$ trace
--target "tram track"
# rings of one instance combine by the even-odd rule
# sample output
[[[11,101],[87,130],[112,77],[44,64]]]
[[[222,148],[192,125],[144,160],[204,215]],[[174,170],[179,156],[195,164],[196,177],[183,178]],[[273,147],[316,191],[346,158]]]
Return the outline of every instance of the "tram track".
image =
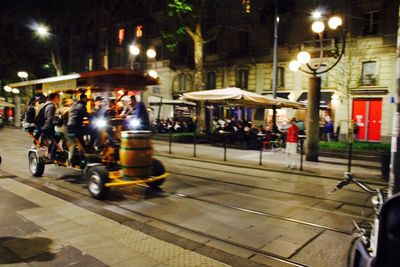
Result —
[[[159,217],[135,210],[122,206],[128,202],[118,203],[120,200],[106,200],[102,203],[112,206],[115,206],[130,213],[145,217],[151,220],[155,220],[167,225],[190,232],[218,241],[259,254],[271,259],[291,266],[306,267],[306,265],[284,257],[244,244],[237,243],[237,242],[201,231],[166,220]],[[321,230],[317,235],[317,236],[321,235],[324,231],[330,231],[347,235],[351,235],[352,232],[341,229],[293,219],[269,213],[223,204],[213,201],[206,200],[177,192],[169,191],[167,190],[159,191],[148,188],[152,194],[163,196],[169,195],[185,199],[189,199],[218,206],[221,207],[256,215],[277,219],[293,223],[305,225]],[[64,190],[71,191],[76,194],[83,196],[86,198],[91,198],[88,194],[78,190],[75,186],[71,187],[64,186],[62,181],[59,183],[50,183]],[[129,201],[137,202],[137,199],[130,195],[124,194],[124,197]],[[51,181],[52,177],[45,177],[48,179],[44,183]],[[55,190],[48,183],[46,187]],[[142,187],[147,187],[146,185],[142,185]],[[315,239],[316,237],[311,238]]]
[[[190,157],[172,155],[161,153],[156,153],[155,155],[160,157],[169,158],[174,158],[189,161],[191,162],[196,161],[228,167],[239,168],[243,168],[255,170],[260,171],[266,171],[276,173],[295,175],[303,176],[316,179],[325,179],[329,180],[338,181],[342,180],[342,177],[337,177],[322,175],[316,175],[312,173],[304,172],[296,172],[289,170],[285,170],[268,168],[264,167],[241,164],[235,162],[234,164],[235,165],[220,161],[209,160],[202,158],[202,159]],[[357,177],[361,181],[369,185],[380,186],[384,187],[388,184],[384,182],[367,180]],[[212,168],[200,167],[195,165],[187,164],[182,164],[182,166],[199,168],[200,169],[209,170],[216,171]],[[226,173],[238,174],[242,174],[244,173],[229,171],[223,171]],[[257,177],[261,177],[263,176],[255,175]],[[353,190],[345,189],[351,191]]]
[[[110,206],[115,206],[127,212],[147,218],[151,220],[160,222],[167,225],[208,238],[211,240],[222,242],[254,253],[249,259],[258,254],[278,262],[283,263],[289,266],[298,267],[309,267],[309,266],[293,260],[256,248],[243,244],[242,244],[201,231],[177,224],[173,222],[141,212],[124,207],[120,205],[117,205],[115,200],[103,200],[101,202]],[[55,183],[50,184],[48,180],[45,181],[41,180],[39,185],[34,186],[38,189],[43,191],[42,186],[47,188],[46,193],[52,193],[51,190],[56,192],[55,196],[60,197],[60,193],[63,194],[62,191],[67,191],[84,197],[93,201],[89,195],[78,190],[63,185],[59,183],[55,184]],[[66,201],[73,203],[84,208],[88,208],[87,204],[86,204],[80,200],[72,201],[70,197],[66,197]],[[15,179],[31,186],[37,182],[30,181],[30,179],[18,177]],[[137,202],[137,200],[128,195],[124,195],[128,200]],[[149,188],[153,194],[157,192]],[[103,207],[101,207],[109,212],[111,211]],[[121,224],[127,223],[128,220]],[[45,177],[48,179],[53,177]],[[57,189],[58,186],[61,190]],[[142,187],[148,187],[143,185]],[[127,215],[125,213],[121,215]]]
[[[292,223],[295,223],[308,226],[322,230],[328,230],[334,232],[349,235],[353,233],[347,230],[328,226],[309,222],[275,214],[268,212],[261,211],[242,207],[239,206],[226,204],[211,200],[209,200],[198,197],[169,190],[163,189],[160,191],[149,188],[147,185],[139,185],[137,186],[148,188],[152,193],[156,195],[163,196],[167,195],[174,196],[185,199],[195,200],[204,203],[211,204],[215,206],[229,209],[245,213],[276,219]],[[345,214],[336,214],[339,216],[347,216],[360,219],[369,220],[362,217],[358,217],[353,215]],[[123,194],[126,198],[136,202],[137,199],[127,194]],[[109,202],[103,201],[116,206],[126,209],[118,204],[114,201]],[[76,191],[66,187],[61,187],[65,189],[73,191],[82,195],[86,195],[81,192]],[[127,209],[133,212],[137,212],[129,209]],[[331,211],[327,210],[325,211],[329,213]],[[139,214],[142,215],[147,216],[149,215],[143,214]],[[57,186],[61,186],[57,182]],[[157,218],[155,218],[161,220],[163,219]],[[170,224],[174,223],[168,222]]]
[[[329,201],[351,206],[368,209],[370,209],[373,207],[370,205],[366,205],[356,204],[348,202],[335,200],[328,198],[324,198],[316,196],[312,196],[305,194],[290,192],[279,190],[268,188],[257,186],[245,184],[233,182],[225,181],[219,179],[211,178],[195,175],[188,175],[185,173],[183,173],[175,171],[169,171],[169,173],[188,177],[193,177],[193,178],[226,184],[243,187],[247,188],[273,192],[285,194],[314,199],[317,199],[323,201]],[[358,193],[362,193],[364,192],[358,191],[353,191]]]
[[[317,176],[309,174],[304,173],[290,172],[286,172],[282,170],[274,170],[268,169],[267,171],[268,171],[287,174],[293,175],[304,176],[315,179],[324,179],[338,181],[342,180],[344,178],[338,178],[326,176]],[[215,171],[233,174],[240,175],[246,175],[242,173],[241,172],[229,171],[226,170],[222,171],[207,167],[202,167],[190,164],[181,164],[182,166],[200,169],[210,171]],[[357,178],[361,181],[366,184],[371,185],[383,186],[387,186],[387,184],[381,182],[375,181],[370,181]],[[363,191],[359,190],[353,190],[346,188],[342,190],[357,192],[368,194]],[[265,178],[265,176],[255,175],[251,175],[254,177]],[[255,170],[260,171],[266,171],[265,169],[256,168]],[[220,165],[222,164],[215,163],[213,164]],[[280,179],[283,180],[288,181],[288,179]]]

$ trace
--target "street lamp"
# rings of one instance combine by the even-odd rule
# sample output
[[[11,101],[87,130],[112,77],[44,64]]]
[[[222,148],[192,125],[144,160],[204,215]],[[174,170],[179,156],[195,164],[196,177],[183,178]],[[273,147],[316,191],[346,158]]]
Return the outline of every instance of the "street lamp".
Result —
[[[28,73],[24,71],[21,71],[17,73],[17,76],[23,80],[23,79],[27,79],[28,77]]]
[[[134,57],[138,56],[139,55],[141,51],[139,47],[137,45],[133,44],[129,46],[129,53]],[[147,50],[146,53],[147,58],[151,60],[155,60],[156,55],[157,55],[155,50],[151,48]],[[148,71],[148,73],[151,77],[156,78],[158,77],[158,75],[155,69],[152,69]],[[134,58],[132,58],[131,65],[132,70],[134,67]],[[145,62],[143,63],[145,67],[144,69],[146,72],[147,68],[147,62]],[[141,64],[139,61],[138,65],[140,66]]]
[[[38,37],[42,38],[46,38],[50,35],[49,28],[47,26],[39,24],[38,24],[34,26],[33,25],[33,29]]]
[[[330,66],[321,70],[322,62],[324,57],[323,42],[323,32],[325,29],[325,24],[320,13],[314,12],[313,17],[319,19],[312,24],[312,30],[319,35],[319,58],[317,64],[311,64],[311,55],[305,51],[301,51],[297,56],[297,60],[294,60],[289,63],[289,68],[295,72],[299,70],[308,74],[310,74],[309,81],[307,102],[307,122],[306,129],[307,133],[306,154],[306,160],[311,161],[318,161],[319,145],[319,107],[320,101],[321,79],[318,75],[327,72],[337,65],[345,51],[345,36],[342,27],[342,19],[336,16],[332,17],[328,20],[328,25],[330,29],[340,31],[342,42],[342,48],[334,63]],[[301,67],[305,65],[307,69]]]

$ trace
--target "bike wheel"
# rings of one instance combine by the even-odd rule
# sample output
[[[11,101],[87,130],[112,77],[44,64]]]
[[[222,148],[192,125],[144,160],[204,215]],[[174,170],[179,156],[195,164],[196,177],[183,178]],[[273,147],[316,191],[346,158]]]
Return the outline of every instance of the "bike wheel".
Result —
[[[362,241],[360,236],[356,236],[358,237],[353,238],[350,245],[347,257],[347,265],[348,267],[361,266],[372,266],[370,265],[373,259],[369,254],[367,249]]]
[[[271,146],[271,148],[272,152],[276,152],[280,151],[282,147],[281,146],[279,142],[273,142]]]

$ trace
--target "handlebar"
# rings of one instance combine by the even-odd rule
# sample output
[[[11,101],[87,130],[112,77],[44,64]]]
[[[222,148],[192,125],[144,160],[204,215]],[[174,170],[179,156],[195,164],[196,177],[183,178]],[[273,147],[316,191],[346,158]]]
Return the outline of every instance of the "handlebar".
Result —
[[[344,175],[344,179],[338,182],[336,185],[328,194],[331,194],[349,184],[352,183],[356,184],[359,187],[368,193],[374,195],[378,195],[380,191],[371,189],[369,186],[353,177],[352,173],[348,172],[347,171]]]

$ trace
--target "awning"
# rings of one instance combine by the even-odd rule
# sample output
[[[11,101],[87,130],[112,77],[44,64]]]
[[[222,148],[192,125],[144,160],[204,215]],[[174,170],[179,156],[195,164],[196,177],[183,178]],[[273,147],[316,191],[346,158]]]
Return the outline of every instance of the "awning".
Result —
[[[0,100],[0,107],[14,107],[15,105],[11,103],[7,102],[3,100]]]
[[[328,108],[328,106],[330,103],[332,99],[333,91],[329,91],[327,92],[321,92],[320,104],[320,108]],[[303,103],[307,104],[307,98],[308,94],[307,92],[303,92],[300,96],[297,101],[301,103]]]
[[[290,93],[291,92],[277,92],[276,95],[279,99],[280,98],[288,99],[288,97]],[[269,97],[273,97],[273,93],[271,92],[265,92],[267,93],[262,93],[262,95],[265,95]]]
[[[188,101],[182,100],[176,100],[168,99],[156,96],[149,96],[148,99],[149,104],[154,106],[161,105],[186,106],[196,106],[196,103]]]
[[[228,88],[209,90],[199,91],[187,93],[183,93],[183,99],[198,101],[207,101],[211,103],[223,103],[227,105],[237,106],[258,107],[271,108],[275,106],[279,108],[285,107],[296,108],[301,108],[305,106],[302,103],[292,102],[285,99],[276,99],[255,93],[244,90],[234,87],[226,87]]]

